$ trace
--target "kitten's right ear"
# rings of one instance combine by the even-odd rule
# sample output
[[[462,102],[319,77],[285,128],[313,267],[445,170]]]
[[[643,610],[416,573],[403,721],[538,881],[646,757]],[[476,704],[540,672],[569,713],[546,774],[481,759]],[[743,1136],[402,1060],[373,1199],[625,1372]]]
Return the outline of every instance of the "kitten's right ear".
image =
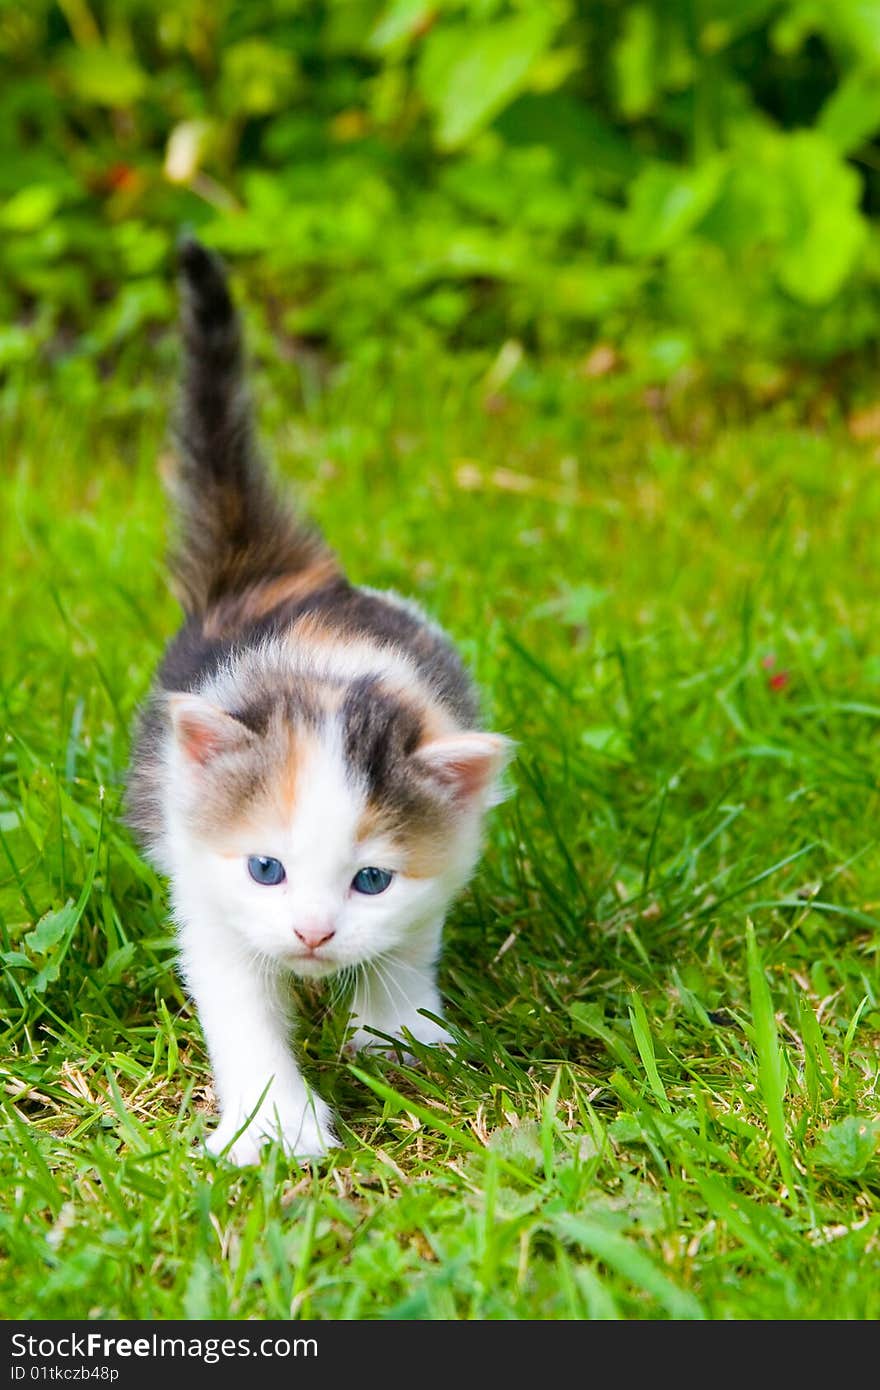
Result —
[[[487,797],[486,804],[492,805],[503,799],[503,793],[498,786],[498,781],[514,750],[513,741],[502,735],[480,731],[454,734],[436,739],[421,746],[416,755],[417,766],[458,802],[465,803],[480,797]]]
[[[196,695],[185,693],[175,693],[168,696],[168,706],[177,745],[188,761],[203,766],[221,754],[240,750],[253,740],[254,735],[246,726],[218,706]]]

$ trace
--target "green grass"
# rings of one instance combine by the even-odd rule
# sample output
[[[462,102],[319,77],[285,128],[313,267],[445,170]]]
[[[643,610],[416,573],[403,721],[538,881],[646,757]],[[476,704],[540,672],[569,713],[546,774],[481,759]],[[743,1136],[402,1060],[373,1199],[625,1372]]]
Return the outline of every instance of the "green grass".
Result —
[[[3,598],[0,888],[5,1122],[0,1133],[0,1304],[8,1317],[873,1318],[880,1316],[880,1165],[877,1158],[880,896],[877,772],[880,664],[876,614],[880,468],[836,426],[806,429],[785,409],[736,426],[646,406],[627,382],[589,382],[573,368],[521,366],[504,386],[471,360],[413,357],[323,381],[290,371],[263,385],[263,418],[276,455],[358,580],[415,592],[457,636],[483,684],[494,724],[520,740],[515,796],[496,812],[483,867],[450,921],[442,976],[458,1053],[425,1053],[418,1067],[340,1059],[341,1024],[318,994],[306,998],[302,1045],[312,1076],[338,1108],[345,1148],[311,1174],[269,1150],[261,1170],[239,1173],[199,1155],[211,1100],[200,1027],[177,982],[163,887],[118,823],[118,804],[133,712],[177,615],[161,576],[165,513],[156,474],[167,392],[143,386],[129,414],[70,408],[35,385],[3,424],[0,523]]]

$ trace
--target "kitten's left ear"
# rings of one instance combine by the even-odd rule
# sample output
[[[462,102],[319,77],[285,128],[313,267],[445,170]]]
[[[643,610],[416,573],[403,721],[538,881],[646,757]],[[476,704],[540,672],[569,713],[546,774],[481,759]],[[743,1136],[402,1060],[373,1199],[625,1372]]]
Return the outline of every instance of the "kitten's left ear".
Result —
[[[417,765],[456,800],[464,803],[483,796],[490,806],[504,798],[498,784],[500,776],[513,755],[515,745],[512,740],[494,733],[467,732],[437,739],[421,746],[415,755]]]

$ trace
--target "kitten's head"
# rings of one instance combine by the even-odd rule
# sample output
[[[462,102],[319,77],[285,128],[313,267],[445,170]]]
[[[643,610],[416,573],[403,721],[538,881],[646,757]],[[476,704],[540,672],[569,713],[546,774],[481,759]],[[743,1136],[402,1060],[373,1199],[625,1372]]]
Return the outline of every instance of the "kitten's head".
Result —
[[[253,951],[305,977],[319,977],[369,960],[404,942],[408,933],[441,917],[451,897],[469,877],[478,856],[482,814],[493,799],[511,747],[509,740],[493,733],[457,731],[432,712],[372,676],[340,686],[308,689],[269,698],[250,709],[232,712],[200,694],[169,695],[172,772],[176,804],[175,889],[179,899],[207,903],[213,920],[239,935]]]

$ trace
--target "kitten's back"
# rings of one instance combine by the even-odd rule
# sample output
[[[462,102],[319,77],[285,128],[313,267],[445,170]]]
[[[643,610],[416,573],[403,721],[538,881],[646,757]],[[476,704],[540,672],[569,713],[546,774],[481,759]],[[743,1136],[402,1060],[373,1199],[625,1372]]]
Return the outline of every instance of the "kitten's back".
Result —
[[[128,817],[144,839],[155,844],[163,831],[164,748],[168,729],[167,693],[210,693],[230,714],[247,719],[246,709],[285,701],[290,683],[308,673],[338,688],[332,699],[348,700],[362,728],[382,727],[393,744],[393,726],[410,728],[415,709],[420,728],[437,724],[466,730],[479,724],[474,686],[450,640],[411,601],[351,585],[320,534],[282,501],[259,455],[245,383],[241,328],[220,261],[198,243],[188,239],[181,247],[180,262],[184,354],[183,395],[177,434],[178,464],[171,488],[178,509],[179,533],[171,564],[173,582],[185,609],[185,623],[168,647],[140,725],[128,791]],[[277,659],[289,647],[291,662]]]

